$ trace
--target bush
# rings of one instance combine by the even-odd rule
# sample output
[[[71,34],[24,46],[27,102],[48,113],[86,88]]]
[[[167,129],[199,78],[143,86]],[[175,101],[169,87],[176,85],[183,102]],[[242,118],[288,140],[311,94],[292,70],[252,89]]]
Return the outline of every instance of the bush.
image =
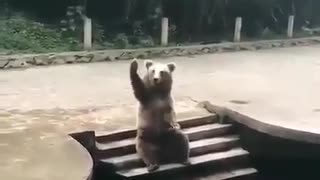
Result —
[[[116,48],[128,48],[130,46],[128,37],[123,33],[119,33],[119,35],[118,33],[114,39],[113,40],[115,49]]]
[[[61,32],[60,32],[54,28],[46,26],[45,25],[28,19],[20,15],[15,15],[9,19],[7,18],[0,18],[0,49],[16,51],[31,52],[42,53],[40,52],[61,51],[66,51],[75,50],[79,49],[78,45],[80,44],[76,39],[63,37]]]

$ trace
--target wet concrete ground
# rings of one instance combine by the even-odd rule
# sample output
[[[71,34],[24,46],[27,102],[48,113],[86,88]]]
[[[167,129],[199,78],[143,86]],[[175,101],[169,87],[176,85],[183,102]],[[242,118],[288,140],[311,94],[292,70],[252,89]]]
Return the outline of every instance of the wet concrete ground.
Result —
[[[319,118],[320,114],[320,97],[318,93],[320,89],[320,46],[310,46],[256,51],[252,51],[205,55],[190,57],[178,57],[160,60],[165,63],[173,61],[177,63],[177,70],[174,74],[174,88],[173,92],[176,99],[178,112],[187,112],[193,109],[197,101],[208,100],[215,104],[226,106],[259,120],[291,128],[300,128],[317,133],[320,126]],[[40,121],[47,121],[64,131],[71,132],[90,129],[97,130],[113,130],[134,127],[134,122],[136,101],[133,97],[129,81],[128,70],[130,61],[119,61],[113,62],[68,65],[33,68],[22,70],[0,71],[0,119],[9,119],[13,122],[20,121],[28,123],[34,123]],[[143,69],[141,60],[139,68]]]

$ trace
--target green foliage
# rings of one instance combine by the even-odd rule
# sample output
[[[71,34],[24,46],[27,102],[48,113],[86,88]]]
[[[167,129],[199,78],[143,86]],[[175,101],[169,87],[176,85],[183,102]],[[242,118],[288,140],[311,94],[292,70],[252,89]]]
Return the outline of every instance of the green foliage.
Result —
[[[129,36],[124,33],[118,33],[120,34],[116,34],[114,39],[111,42],[113,43],[110,43],[107,41],[103,44],[110,48],[124,49],[127,48],[136,48],[151,47],[156,46],[152,37],[148,35],[130,36]]]
[[[243,17],[242,40],[273,39],[286,37],[285,33],[287,27],[288,15],[295,14],[295,37],[308,36],[308,34],[299,32],[302,26],[306,26],[308,21],[308,28],[314,28],[320,26],[320,13],[316,10],[320,5],[320,1],[310,0],[303,1],[299,0],[286,1],[280,0],[262,0],[258,1],[244,0],[231,1],[223,0],[203,0],[199,1],[191,0],[132,0],[120,1],[116,0],[98,1],[87,1],[85,9],[83,1],[57,1],[53,11],[52,3],[33,0],[24,3],[7,0],[0,1],[0,51],[41,52],[80,50],[83,39],[83,18],[85,14],[92,18],[93,49],[97,49],[153,47],[159,45],[161,26],[161,17],[169,17],[169,45],[186,44],[213,43],[232,40],[235,17]],[[19,10],[26,14],[14,14]]]
[[[68,36],[79,37],[81,37],[83,26],[83,22],[82,18],[84,14],[83,9],[83,7],[79,6],[69,6],[67,9],[65,18],[63,18],[60,22],[60,31],[64,34]]]
[[[137,44],[141,47],[151,47],[155,46],[155,43],[152,37],[147,35],[145,36],[138,37],[138,41]]]
[[[117,34],[113,41],[114,43],[114,47],[117,48],[128,48],[129,46],[129,41],[127,36],[123,33],[118,33],[120,34]]]
[[[79,43],[76,39],[68,38],[63,37],[61,32],[58,31],[51,27],[48,27],[43,24],[34,21],[24,17],[20,15],[15,15],[9,19],[7,18],[0,18],[0,49],[10,50],[13,51],[34,52],[41,53],[39,52],[61,51],[76,50]]]

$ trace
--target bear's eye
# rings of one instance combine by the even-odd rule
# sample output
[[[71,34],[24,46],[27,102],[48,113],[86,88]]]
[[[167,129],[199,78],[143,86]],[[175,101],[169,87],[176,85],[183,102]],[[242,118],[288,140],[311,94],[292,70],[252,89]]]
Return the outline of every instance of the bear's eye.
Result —
[[[160,75],[163,76],[164,76],[165,72],[164,71],[160,71]]]
[[[152,70],[152,73],[155,73],[155,70]]]

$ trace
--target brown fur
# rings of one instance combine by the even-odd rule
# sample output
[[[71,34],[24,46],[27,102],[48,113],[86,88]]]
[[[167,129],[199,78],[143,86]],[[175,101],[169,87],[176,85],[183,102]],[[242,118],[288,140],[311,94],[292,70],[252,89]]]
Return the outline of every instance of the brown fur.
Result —
[[[176,120],[176,114],[174,109],[173,98],[171,97],[172,77],[171,73],[175,70],[175,65],[171,63],[166,65],[161,64],[156,66],[152,61],[144,61],[148,71],[142,80],[137,72],[138,68],[138,64],[136,60],[131,63],[130,70],[130,75],[131,83],[135,97],[139,101],[139,105],[137,121],[137,127],[136,148],[137,152],[147,166],[149,171],[153,171],[157,169],[160,163],[176,162],[179,163],[187,163],[189,156],[189,146],[188,137],[182,133],[179,125]],[[159,79],[156,82],[155,79]]]

